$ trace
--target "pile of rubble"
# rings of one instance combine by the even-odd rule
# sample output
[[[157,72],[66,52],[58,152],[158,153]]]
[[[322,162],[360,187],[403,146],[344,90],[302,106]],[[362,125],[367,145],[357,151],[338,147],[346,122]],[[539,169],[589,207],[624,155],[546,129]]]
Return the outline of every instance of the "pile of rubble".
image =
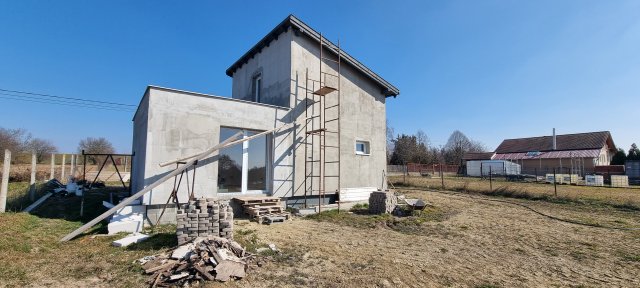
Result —
[[[371,193],[369,199],[369,214],[392,214],[398,216],[407,216],[411,215],[411,211],[422,210],[429,204],[420,199],[409,199],[401,194],[388,191],[377,191]]]
[[[228,239],[233,239],[233,213],[232,209],[227,202],[222,201],[212,198],[202,198],[189,201],[189,203],[181,205],[177,211],[176,219],[177,221],[177,228],[176,233],[179,245],[192,241],[198,237],[217,236]]]
[[[385,191],[377,191],[371,193],[369,199],[369,213],[374,214],[379,214],[392,213],[395,209],[398,204],[398,198],[393,192]]]
[[[246,277],[247,262],[253,258],[252,254],[247,253],[243,247],[235,241],[215,236],[199,237],[190,242],[180,246],[167,254],[146,257],[139,260],[146,274],[151,275],[147,282],[153,287],[182,286],[205,280],[210,282],[215,280],[224,282],[234,279],[240,279]]]

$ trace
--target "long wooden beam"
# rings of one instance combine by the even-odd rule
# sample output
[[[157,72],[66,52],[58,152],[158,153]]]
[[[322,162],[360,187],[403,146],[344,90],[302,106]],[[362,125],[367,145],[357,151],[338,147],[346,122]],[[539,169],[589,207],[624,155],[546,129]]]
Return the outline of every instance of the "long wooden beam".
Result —
[[[271,130],[266,131],[253,135],[249,137],[238,140],[227,144],[220,148],[221,149],[241,143],[267,134],[274,133],[290,125],[295,125],[295,121],[294,123],[285,124],[281,126]],[[170,165],[180,162],[187,161],[185,160],[191,159],[199,155],[200,154],[196,154],[189,156],[172,161],[167,162],[159,164],[160,167],[164,167]]]
[[[201,153],[193,159],[153,183],[131,196],[125,199],[115,206],[67,235],[60,240],[61,242],[70,240],[87,230],[109,216],[115,213],[117,210],[122,208],[147,193],[167,180],[181,173],[192,165],[198,160],[200,160],[227,144],[232,142],[242,135],[242,132],[238,132],[224,141]]]

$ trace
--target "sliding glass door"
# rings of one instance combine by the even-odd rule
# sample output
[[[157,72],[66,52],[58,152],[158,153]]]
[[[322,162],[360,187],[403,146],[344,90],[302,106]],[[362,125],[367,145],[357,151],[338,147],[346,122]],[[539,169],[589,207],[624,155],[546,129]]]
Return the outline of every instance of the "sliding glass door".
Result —
[[[265,193],[267,189],[267,166],[269,154],[267,136],[261,136],[227,148],[220,149],[218,163],[218,193],[231,193],[252,194]],[[240,131],[245,139],[246,138],[257,134],[261,131],[256,131],[234,128],[221,127],[220,134],[220,141],[223,141]]]

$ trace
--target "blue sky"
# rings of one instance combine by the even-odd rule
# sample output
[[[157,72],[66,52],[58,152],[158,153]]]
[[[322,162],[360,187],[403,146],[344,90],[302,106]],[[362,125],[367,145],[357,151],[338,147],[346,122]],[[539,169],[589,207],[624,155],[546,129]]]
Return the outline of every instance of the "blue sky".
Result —
[[[231,95],[231,79],[223,73],[233,62],[291,12],[332,40],[340,39],[345,50],[399,88],[402,95],[388,101],[387,110],[391,125],[400,133],[415,133],[419,128],[426,132],[434,145],[443,145],[451,132],[457,129],[493,149],[505,138],[549,135],[554,126],[559,134],[606,130],[611,131],[617,145],[626,150],[632,142],[640,142],[638,119],[640,86],[640,1],[349,1],[223,1],[8,1],[0,0],[0,88],[123,103],[136,104],[149,84],[224,96]],[[131,148],[133,113],[24,102],[0,98],[0,127],[28,129],[34,136],[52,140],[64,152],[75,151],[79,140],[87,136],[108,137],[120,152],[129,152]]]

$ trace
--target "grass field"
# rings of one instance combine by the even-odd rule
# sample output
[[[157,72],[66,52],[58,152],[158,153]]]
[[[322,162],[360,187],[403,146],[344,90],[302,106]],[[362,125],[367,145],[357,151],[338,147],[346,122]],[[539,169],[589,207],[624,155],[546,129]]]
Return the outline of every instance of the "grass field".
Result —
[[[515,198],[521,198],[533,200],[542,200],[560,202],[577,202],[587,204],[602,205],[606,205],[635,210],[640,211],[640,189],[636,188],[620,188],[598,187],[567,185],[557,185],[557,196],[553,184],[539,183],[515,182],[504,181],[503,178],[493,179],[491,186],[488,179],[472,178],[444,177],[444,189],[442,186],[442,180],[439,178],[412,176],[405,178],[401,176],[394,176],[389,179],[395,186],[409,186],[427,189],[459,191],[481,193],[486,195],[501,196]]]
[[[330,211],[276,225],[237,222],[234,237],[251,251],[273,243],[283,252],[259,254],[258,266],[250,267],[247,278],[229,283],[206,283],[206,287],[494,287],[640,287],[640,211],[610,204],[613,200],[592,196],[596,191],[573,195],[571,200],[559,200],[554,197],[528,197],[510,198],[482,194],[483,181],[465,186],[478,185],[477,192],[465,193],[408,187],[398,187],[397,191],[409,197],[424,199],[429,205],[425,211],[412,213],[405,218],[388,215],[369,215],[365,207],[357,206],[351,213]],[[141,269],[134,260],[165,251],[176,245],[175,226],[163,226],[149,232],[152,236],[148,241],[125,248],[114,248],[109,243],[123,235],[93,237],[107,231],[103,223],[70,242],[60,243],[60,238],[106,210],[100,203],[109,198],[109,193],[122,193],[118,188],[93,189],[85,195],[87,207],[83,216],[79,215],[80,201],[78,197],[52,197],[31,215],[24,213],[5,213],[0,216],[0,286],[17,287],[148,287]],[[415,182],[421,185],[434,185],[430,182]]]
[[[7,200],[6,211],[18,212],[21,211],[32,203],[30,199],[29,194],[30,186],[28,182],[10,182],[8,187],[7,196]],[[48,190],[47,186],[43,182],[36,185],[35,200],[44,195]]]
[[[140,269],[133,261],[142,257],[155,254],[177,244],[174,234],[175,226],[163,226],[151,232],[154,236],[149,240],[126,249],[111,247],[110,242],[124,236],[92,237],[93,235],[106,232],[106,225],[102,223],[96,226],[84,235],[72,241],[63,243],[59,242],[60,238],[107,210],[100,203],[109,199],[109,193],[121,193],[120,189],[106,188],[92,190],[85,195],[86,208],[84,215],[80,216],[80,197],[71,196],[65,197],[53,196],[31,214],[21,213],[5,213],[0,216],[0,275],[3,275],[0,286],[21,287],[31,284],[37,286],[66,287],[110,286],[114,287],[141,287],[145,279]]]

